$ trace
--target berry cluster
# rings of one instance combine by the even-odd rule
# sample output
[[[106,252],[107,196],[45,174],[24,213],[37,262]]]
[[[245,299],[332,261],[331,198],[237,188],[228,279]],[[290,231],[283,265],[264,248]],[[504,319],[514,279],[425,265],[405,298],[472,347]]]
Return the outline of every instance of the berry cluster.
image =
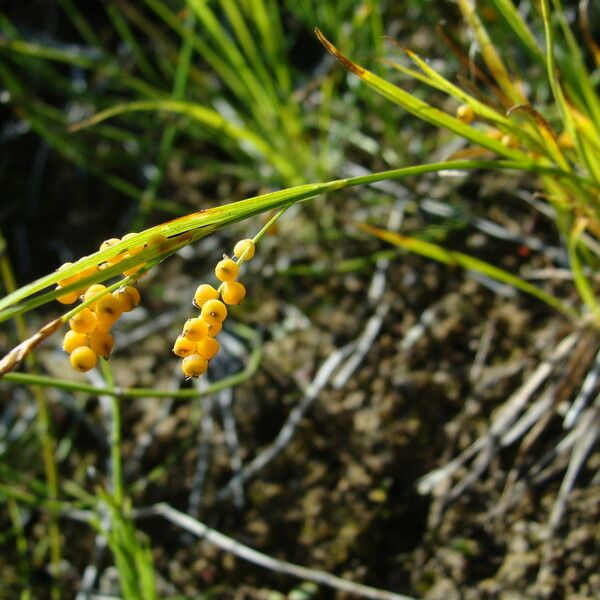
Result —
[[[173,352],[182,359],[182,371],[186,377],[198,377],[207,371],[209,361],[218,353],[220,346],[215,337],[221,330],[223,322],[227,316],[227,305],[237,305],[244,299],[246,291],[244,285],[237,280],[240,262],[252,259],[255,251],[254,242],[250,239],[245,239],[238,242],[234,248],[234,255],[237,261],[226,256],[215,266],[215,276],[221,283],[218,289],[208,284],[200,284],[195,293],[193,303],[201,311],[199,316],[187,320],[173,347]]]
[[[112,327],[124,312],[132,311],[140,302],[140,293],[134,286],[124,286],[111,293],[101,284],[94,284],[57,297],[58,301],[64,304],[71,304],[80,299],[85,302],[97,297],[98,299],[69,319],[70,330],[65,335],[63,341],[63,350],[69,353],[71,366],[79,372],[87,372],[96,366],[98,355],[107,358],[113,349],[114,339],[110,332]],[[142,251],[143,247],[130,249],[108,260],[99,267],[94,265],[58,282],[58,290],[88,277],[103,268],[113,265]],[[103,250],[123,240],[112,238],[102,243],[99,250]],[[123,271],[123,275],[133,275],[140,267]],[[59,271],[70,267],[73,263],[66,263],[60,267]],[[138,234],[131,233],[124,236],[123,241]]]

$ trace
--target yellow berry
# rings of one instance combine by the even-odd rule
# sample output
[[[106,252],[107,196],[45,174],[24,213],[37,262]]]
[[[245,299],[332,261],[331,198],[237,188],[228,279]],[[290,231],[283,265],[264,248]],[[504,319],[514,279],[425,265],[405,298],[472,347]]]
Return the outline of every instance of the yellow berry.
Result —
[[[57,282],[58,286],[65,287],[73,283],[74,283],[80,279],[80,274],[79,272]],[[56,271],[61,271],[65,270],[73,265],[73,263],[67,262],[60,266]]]
[[[572,137],[568,131],[564,131],[558,136],[558,140],[557,140],[559,147],[567,149],[575,149],[575,143]]]
[[[221,281],[232,281],[236,279],[239,272],[239,268],[236,262],[228,258],[225,258],[218,263],[215,268],[215,274],[217,278]]]
[[[492,139],[497,140],[501,140],[504,134],[499,130],[494,128],[490,128],[486,133],[486,135]]]
[[[79,279],[84,279],[96,273],[99,269],[98,265],[93,264],[81,270],[79,274]],[[88,258],[88,256],[86,256],[79,260],[84,260]]]
[[[123,271],[122,274],[125,276],[129,276],[134,275],[144,267],[145,263],[143,262],[130,268]],[[132,252],[128,251],[122,255],[122,259],[125,260],[130,258],[137,254],[137,252]]]
[[[77,291],[69,292],[64,294],[57,297],[57,301],[63,304],[72,304],[79,298]],[[62,286],[57,286],[56,290],[60,290]]]
[[[143,251],[144,247],[140,242],[140,245],[132,247],[127,249],[127,254],[124,258],[128,257],[127,255],[133,256],[138,254]],[[122,237],[122,241],[126,241],[136,237],[138,233],[131,232]]]
[[[117,319],[114,319],[110,317],[99,315],[101,316],[97,316],[97,322],[96,331],[107,333],[110,331]]]
[[[92,349],[86,346],[82,346],[74,349],[70,354],[70,362],[72,367],[78,371],[83,372],[87,372],[96,366],[97,362],[97,355]]]
[[[65,335],[63,339],[63,350],[69,354],[76,348],[87,345],[87,334],[83,333],[78,333],[70,329]]]
[[[460,105],[456,111],[456,117],[461,121],[467,124],[469,124],[473,122],[475,118],[475,113],[472,107],[468,105]]]
[[[214,287],[208,284],[202,284],[198,286],[194,295],[194,302],[197,307],[200,308],[203,306],[206,301],[213,299],[218,299],[219,293]]]
[[[99,284],[92,284],[86,291],[83,297],[83,302],[87,301],[97,296],[106,290],[106,286]]]
[[[227,309],[224,303],[215,299],[211,299],[204,303],[201,310],[201,318],[209,324],[221,323],[227,317]]]
[[[113,293],[113,295],[120,305],[123,312],[129,312],[139,305],[141,298],[139,291],[134,286],[127,286],[120,289]]]
[[[122,315],[123,310],[118,300],[111,294],[107,294],[99,299],[94,305],[94,310],[98,317],[107,320],[111,319],[115,321]]]
[[[180,334],[176,340],[173,349],[174,354],[180,357],[185,357],[195,353],[197,344],[198,343],[187,338]]]
[[[210,323],[208,326],[208,336],[213,338],[221,331],[222,327],[222,323],[218,322],[214,322],[216,323]]]
[[[234,254],[238,259],[243,257],[243,260],[249,261],[254,257],[255,251],[255,246],[254,242],[250,239],[244,239],[237,242],[234,248]]]
[[[114,338],[110,333],[101,331],[97,330],[97,329],[89,334],[89,347],[97,354],[106,358],[110,355],[114,345]]]
[[[96,314],[88,308],[83,308],[80,312],[75,315],[69,320],[70,328],[77,333],[89,333],[95,329],[98,321]]]
[[[246,290],[243,284],[239,282],[234,281],[224,283],[221,289],[221,293],[223,301],[227,304],[232,305],[237,305],[242,301],[246,294]]]
[[[183,335],[189,340],[196,342],[202,339],[208,335],[208,323],[200,318],[191,318],[186,321],[183,328]]]
[[[100,245],[99,250],[102,251],[107,249],[114,245],[115,245],[121,241],[119,238],[111,238],[106,240]]]
[[[208,366],[208,361],[202,357],[198,354],[193,354],[183,359],[182,364],[182,371],[186,377],[197,377],[203,374],[207,370]]]
[[[144,246],[146,248],[153,246],[161,246],[165,244],[168,240],[166,236],[159,233],[155,233],[149,238]]]
[[[518,140],[513,136],[509,134],[506,134],[502,136],[501,140],[501,144],[507,148],[516,148],[518,145]]]
[[[220,346],[218,341],[212,337],[206,337],[197,343],[197,348],[196,352],[201,356],[207,360],[211,359],[219,352]]]

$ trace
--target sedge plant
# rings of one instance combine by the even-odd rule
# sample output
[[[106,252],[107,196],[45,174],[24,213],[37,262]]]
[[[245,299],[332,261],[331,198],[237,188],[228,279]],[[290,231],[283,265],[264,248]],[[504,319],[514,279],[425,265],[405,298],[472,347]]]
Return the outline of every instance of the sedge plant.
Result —
[[[199,397],[198,390],[121,389],[114,382],[107,357],[111,340],[92,342],[101,306],[109,307],[120,293],[134,304],[140,300],[131,290],[140,277],[186,246],[231,224],[271,211],[277,211],[268,227],[293,205],[358,186],[440,172],[494,170],[525,172],[535,176],[569,257],[578,302],[559,296],[475,257],[445,249],[433,243],[364,225],[364,229],[398,246],[439,261],[480,272],[538,298],[576,324],[600,328],[600,308],[591,275],[600,260],[600,102],[580,50],[557,0],[541,2],[540,21],[546,50],[540,50],[535,33],[509,0],[492,0],[528,56],[544,67],[552,97],[544,107],[529,103],[523,84],[513,77],[470,0],[460,0],[459,5],[478,45],[488,74],[487,98],[453,84],[412,51],[404,50],[414,67],[394,64],[395,69],[452,97],[457,105],[456,114],[445,112],[350,60],[317,30],[317,35],[329,52],[369,87],[417,117],[466,139],[470,146],[453,159],[315,183],[301,183],[322,173],[314,162],[299,109],[292,99],[292,81],[281,58],[283,39],[276,3],[261,0],[256,11],[248,3],[220,2],[218,14],[209,3],[189,0],[184,22],[164,3],[146,0],[145,5],[181,37],[181,49],[165,38],[165,59],[158,64],[149,63],[136,40],[131,23],[151,34],[153,29],[133,2],[119,0],[120,11],[109,10],[109,16],[122,39],[128,40],[140,72],[116,79],[116,87],[141,94],[136,100],[113,105],[78,123],[79,130],[92,126],[106,139],[122,141],[127,133],[108,121],[115,116],[165,111],[186,117],[200,138],[210,131],[224,148],[268,165],[267,182],[294,186],[184,216],[115,240],[97,251],[23,287],[11,290],[0,301],[0,322],[23,320],[30,312],[52,302],[74,301],[75,306],[34,333],[28,333],[0,362],[0,378],[7,383],[107,395],[111,400],[111,486],[93,496],[68,479],[59,483],[52,474],[52,437],[42,437],[47,474],[45,483],[27,480],[2,465],[2,476],[20,482],[17,487],[2,484],[0,491],[9,501],[17,539],[23,552],[18,505],[41,506],[54,516],[65,510],[82,511],[88,523],[106,537],[118,569],[124,598],[156,598],[151,556],[146,539],[135,530],[121,473],[121,398],[125,397]],[[245,291],[238,279],[239,264],[249,259],[266,228],[234,251],[235,261],[226,256],[217,266],[215,276],[222,283],[218,289],[202,283],[194,297],[201,316],[187,321],[173,351],[184,360],[183,373],[193,377],[203,374],[219,348],[207,326],[220,327],[230,306],[242,301]],[[81,372],[100,364],[102,388],[21,369],[39,344],[69,323],[86,341],[68,348],[77,354],[71,364]],[[98,57],[43,46],[14,36],[0,39],[2,49],[15,55],[17,66],[24,56],[76,65],[111,76],[119,67],[108,53]],[[49,124],[65,123],[64,117],[47,105],[24,102],[26,117],[36,131],[77,164],[94,169],[77,134],[55,133]],[[219,108],[183,99],[188,85],[207,82],[204,74],[194,69],[190,58],[195,51],[210,64],[228,91],[228,101]],[[132,197],[146,197],[138,216],[140,226],[153,206],[175,209],[171,203],[156,201],[160,178],[150,181],[144,193],[117,177],[96,169],[107,182]],[[63,3],[87,44],[101,46],[93,30],[82,18],[74,2]],[[171,124],[160,140],[159,173],[163,171],[181,127]],[[15,98],[27,98],[14,66],[0,65],[0,76]],[[203,394],[235,384],[254,373],[261,355],[258,350],[242,374],[214,383]],[[167,95],[160,85],[166,73],[176,81]],[[41,401],[41,432],[49,420]],[[54,539],[53,562],[59,562],[59,540]],[[16,33],[11,23],[2,15],[4,29]],[[201,25],[207,37],[194,35]]]

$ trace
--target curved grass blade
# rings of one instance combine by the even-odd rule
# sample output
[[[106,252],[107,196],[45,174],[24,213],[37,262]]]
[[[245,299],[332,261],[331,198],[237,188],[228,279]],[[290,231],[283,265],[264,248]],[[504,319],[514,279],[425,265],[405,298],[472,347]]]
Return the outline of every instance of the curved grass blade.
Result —
[[[239,143],[241,149],[248,153],[248,144],[266,159],[285,177],[293,177],[295,172],[292,166],[281,154],[277,152],[257,134],[245,128],[232,124],[215,110],[189,102],[174,100],[149,100],[118,104],[70,127],[72,131],[77,131],[101,122],[115,116],[134,112],[147,111],[164,111],[179,114],[190,118],[213,130],[216,134],[231,138]]]
[[[353,62],[345,56],[332,44],[328,41],[319,29],[314,29],[319,40],[331,54],[341,62],[343,66],[356,75],[368,85],[382,95],[403,108],[418,118],[441,128],[448,129],[470,141],[483,147],[500,156],[530,164],[531,160],[525,153],[518,150],[505,147],[500,141],[493,139],[477,129],[419,99],[402,89]]]
[[[396,233],[361,223],[359,227],[364,231],[396,246],[448,265],[461,267],[467,270],[476,272],[506,284],[537,298],[571,319],[577,320],[581,317],[578,312],[564,303],[556,297],[520,278],[487,262],[456,251],[451,251],[433,243],[411,237],[404,236]]]
[[[556,177],[573,178],[569,174],[555,168],[517,161],[487,160],[457,160],[445,162],[423,164],[321,183],[306,184],[269,193],[193,213],[148,229],[127,240],[83,258],[68,268],[52,273],[29,284],[0,300],[0,321],[15,315],[7,309],[54,284],[94,265],[98,265],[115,256],[146,244],[153,236],[159,234],[169,238],[158,247],[146,249],[138,254],[59,291],[48,292],[43,301],[38,301],[36,307],[84,284],[90,284],[116,277],[124,270],[155,259],[159,261],[186,245],[220,228],[271,210],[287,207],[296,203],[312,199],[320,195],[356,186],[426,174],[446,171],[488,169],[498,169],[534,172],[540,174],[548,173]]]

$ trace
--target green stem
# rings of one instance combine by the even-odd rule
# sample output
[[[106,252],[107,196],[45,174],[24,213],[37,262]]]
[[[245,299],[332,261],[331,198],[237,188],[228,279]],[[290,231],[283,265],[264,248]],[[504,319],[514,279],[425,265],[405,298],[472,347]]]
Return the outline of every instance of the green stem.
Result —
[[[120,398],[167,398],[186,399],[213,394],[224,389],[235,386],[252,377],[259,367],[262,357],[262,347],[257,343],[244,370],[236,374],[222,379],[210,385],[206,389],[199,391],[195,389],[171,390],[163,390],[148,388],[126,388],[112,387],[99,388],[92,385],[26,373],[7,373],[1,381],[19,384],[36,385],[46,387],[51,387],[70,391],[86,393],[96,395],[105,395]]]
[[[100,362],[100,367],[105,380],[107,384],[107,389],[113,392],[108,395],[111,400],[110,450],[111,460],[111,475],[112,491],[115,504],[118,510],[122,510],[124,497],[123,490],[121,443],[121,433],[122,425],[120,401],[119,397],[115,392],[114,377],[108,360],[102,358]]]

